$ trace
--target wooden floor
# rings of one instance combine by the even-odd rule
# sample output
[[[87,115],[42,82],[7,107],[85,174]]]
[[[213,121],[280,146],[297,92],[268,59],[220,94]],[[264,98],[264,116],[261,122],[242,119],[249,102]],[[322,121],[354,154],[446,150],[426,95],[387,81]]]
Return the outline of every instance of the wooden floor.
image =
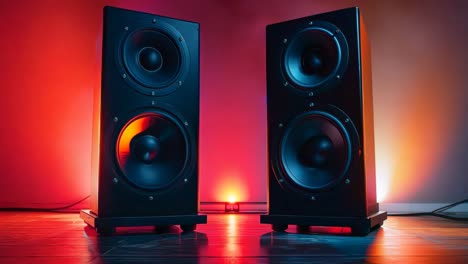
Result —
[[[240,214],[236,215],[214,214],[208,215],[208,224],[198,226],[197,231],[193,233],[181,233],[177,226],[160,233],[149,227],[120,229],[117,235],[110,237],[101,237],[83,223],[78,214],[15,212],[0,212],[0,263],[61,263],[65,264],[84,263],[226,263],[234,264],[241,263],[372,263],[468,263],[468,223],[464,223],[432,217],[389,217],[382,228],[364,237],[353,237],[340,233],[345,229],[331,229],[332,233],[315,233],[325,231],[319,228],[313,229],[307,234],[297,234],[295,226],[290,226],[286,233],[271,232],[270,225],[259,225],[259,215],[251,214]]]

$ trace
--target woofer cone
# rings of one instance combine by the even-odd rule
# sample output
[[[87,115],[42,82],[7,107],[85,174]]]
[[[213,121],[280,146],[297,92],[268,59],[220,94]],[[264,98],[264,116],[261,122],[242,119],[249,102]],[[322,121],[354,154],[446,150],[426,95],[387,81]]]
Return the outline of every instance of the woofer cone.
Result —
[[[292,121],[286,129],[280,142],[279,160],[281,168],[284,173],[286,179],[295,186],[310,192],[315,192],[327,189],[339,183],[347,172],[351,163],[353,146],[350,135],[345,127],[338,118],[329,113],[321,111],[310,111],[299,116]]]
[[[183,61],[178,42],[173,37],[164,31],[153,28],[151,29],[144,29],[138,30],[130,34],[123,43],[122,50],[122,54],[124,65],[131,78],[141,85],[148,88],[157,89],[164,88],[174,83],[179,75]]]
[[[289,42],[284,53],[282,64],[284,73],[289,82],[295,86],[302,89],[312,89],[326,87],[342,77],[348,62],[348,48],[346,39],[339,29],[335,26],[326,22],[318,22],[311,26],[296,33]]]
[[[168,187],[177,181],[181,176],[188,162],[189,152],[189,144],[187,135],[183,127],[177,119],[166,113],[160,112],[150,112],[139,115],[127,122],[119,134],[116,147],[116,154],[119,167],[128,182],[138,188],[151,191],[163,189]]]

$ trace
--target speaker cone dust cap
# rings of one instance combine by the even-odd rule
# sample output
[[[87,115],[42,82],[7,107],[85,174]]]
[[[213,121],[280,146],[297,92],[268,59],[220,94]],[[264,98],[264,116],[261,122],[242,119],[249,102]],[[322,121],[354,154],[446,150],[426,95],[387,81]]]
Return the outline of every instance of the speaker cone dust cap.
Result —
[[[187,136],[182,128],[175,119],[162,113],[145,113],[134,118],[127,123],[120,133],[117,143],[116,151],[119,166],[124,175],[129,182],[139,188],[147,190],[154,190],[166,188],[177,180],[181,175],[186,165],[188,157],[188,148]]]
[[[294,85],[302,89],[313,89],[327,86],[342,77],[348,62],[348,48],[346,40],[343,34],[337,27],[329,23],[323,22],[318,22],[313,25],[294,34],[284,53],[282,65],[287,79]]]

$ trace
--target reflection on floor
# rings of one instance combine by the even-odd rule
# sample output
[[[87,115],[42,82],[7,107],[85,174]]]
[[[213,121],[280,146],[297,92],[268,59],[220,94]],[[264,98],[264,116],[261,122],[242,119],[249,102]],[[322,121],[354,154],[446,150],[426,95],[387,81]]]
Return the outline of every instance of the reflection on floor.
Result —
[[[286,233],[271,232],[270,225],[259,225],[259,215],[251,214],[208,214],[208,224],[198,226],[197,231],[192,233],[181,233],[178,227],[160,230],[151,227],[118,229],[117,235],[109,237],[98,236],[95,231],[84,224],[77,214],[14,212],[0,212],[0,263],[63,263],[67,264],[82,263],[230,263],[327,263],[343,262],[348,263],[386,263],[390,262],[403,263],[468,263],[468,223],[464,223],[432,217],[389,217],[382,228],[365,237],[352,237],[347,234],[347,230],[338,228],[328,230],[321,228],[314,228],[305,233],[297,233],[295,226],[290,226]]]

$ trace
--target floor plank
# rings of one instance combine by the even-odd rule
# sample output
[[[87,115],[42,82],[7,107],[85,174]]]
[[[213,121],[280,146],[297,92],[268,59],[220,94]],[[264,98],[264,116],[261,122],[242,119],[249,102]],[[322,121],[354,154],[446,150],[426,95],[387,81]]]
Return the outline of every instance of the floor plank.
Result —
[[[337,262],[348,263],[468,263],[468,223],[454,221],[432,217],[389,217],[384,226],[365,237],[353,237],[343,233],[341,229],[334,229],[332,233],[324,233],[324,228],[312,228],[308,233],[297,233],[295,226],[289,226],[286,233],[271,232],[270,225],[259,225],[259,215],[251,214],[213,214],[208,216],[208,224],[198,226],[197,231],[192,233],[182,233],[177,226],[160,233],[152,227],[118,229],[116,236],[98,236],[95,231],[84,224],[77,214],[29,212],[0,212],[0,263],[64,263],[68,264],[81,263],[231,263],[333,263]]]

